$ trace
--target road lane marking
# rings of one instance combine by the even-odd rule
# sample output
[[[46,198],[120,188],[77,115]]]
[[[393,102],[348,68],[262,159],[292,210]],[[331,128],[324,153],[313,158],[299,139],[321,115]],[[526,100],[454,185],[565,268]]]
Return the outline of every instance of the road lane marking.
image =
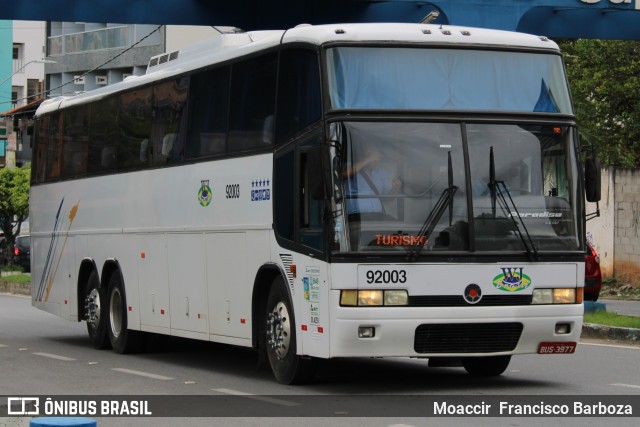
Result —
[[[220,393],[232,395],[245,397],[251,399],[288,407],[299,406],[299,403],[273,398],[267,397],[239,391],[225,388],[218,389],[212,389],[212,390]]]
[[[0,343],[0,348],[5,347],[7,347],[7,345],[1,344]]]
[[[580,342],[579,345],[597,346],[608,347],[616,348],[629,349],[640,350],[640,347],[636,346],[628,346],[620,345],[606,344],[592,343]]]
[[[35,355],[49,358],[64,361],[75,361],[76,359],[58,355],[47,353],[38,352],[34,353],[31,353]]]
[[[141,376],[154,379],[163,380],[172,380],[176,378],[174,378],[160,375],[146,372],[133,370],[122,368],[112,368],[113,371],[116,371],[129,374]]]
[[[610,384],[613,386],[624,387],[629,388],[633,388],[640,389],[640,385],[625,384],[619,383]]]

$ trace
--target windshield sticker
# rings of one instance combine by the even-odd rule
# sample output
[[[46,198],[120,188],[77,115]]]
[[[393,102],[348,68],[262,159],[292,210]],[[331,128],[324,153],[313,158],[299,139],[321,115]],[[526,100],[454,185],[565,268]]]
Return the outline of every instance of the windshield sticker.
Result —
[[[508,217],[512,217],[517,218],[517,217],[524,218],[562,218],[562,213],[558,212],[552,212],[544,211],[546,212],[536,213],[524,213],[512,212],[508,214]]]
[[[201,186],[198,192],[198,200],[201,206],[205,207],[209,206],[212,200],[212,191],[209,185],[209,180],[201,180]]]
[[[510,292],[516,292],[521,291],[527,288],[531,285],[531,278],[523,273],[523,267],[502,267],[502,273],[493,278],[493,285],[500,290]]]
[[[395,235],[388,235],[376,234],[376,245],[381,246],[416,246],[414,245],[422,246],[427,244],[428,240],[426,236]]]

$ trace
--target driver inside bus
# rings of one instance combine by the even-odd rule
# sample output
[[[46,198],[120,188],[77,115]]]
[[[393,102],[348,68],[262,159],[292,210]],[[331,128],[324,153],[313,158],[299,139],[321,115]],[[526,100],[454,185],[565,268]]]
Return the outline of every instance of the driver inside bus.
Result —
[[[358,160],[348,164],[342,174],[345,184],[347,200],[346,205],[348,217],[352,220],[359,220],[361,216],[372,220],[388,218],[380,196],[391,194],[397,194],[400,190],[402,184],[400,180],[391,176],[383,165],[380,151],[370,145],[364,145],[363,154]]]

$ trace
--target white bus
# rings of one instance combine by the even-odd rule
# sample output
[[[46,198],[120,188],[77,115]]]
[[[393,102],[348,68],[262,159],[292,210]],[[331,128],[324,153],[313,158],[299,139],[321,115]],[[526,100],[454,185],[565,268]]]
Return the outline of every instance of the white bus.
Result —
[[[145,75],[76,96],[46,100],[37,112],[30,207],[34,306],[73,321],[86,321],[92,345],[122,353],[138,350],[149,332],[255,348],[268,361],[278,382],[300,383],[312,376],[314,359],[352,357],[426,357],[433,364],[458,362],[474,375],[501,375],[513,355],[573,353],[581,332],[585,250],[584,178],[575,120],[558,45],[543,37],[481,29],[415,24],[299,26],[285,31],[233,32],[192,47],[152,58]]]

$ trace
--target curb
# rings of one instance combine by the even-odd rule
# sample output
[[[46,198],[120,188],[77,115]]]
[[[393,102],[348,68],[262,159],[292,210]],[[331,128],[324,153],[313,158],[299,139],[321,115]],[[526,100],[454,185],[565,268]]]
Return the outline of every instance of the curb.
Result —
[[[619,340],[640,342],[640,329],[609,326],[605,325],[584,323],[586,324],[583,324],[581,338],[591,338],[604,339]]]
[[[31,287],[29,283],[9,282],[0,281],[0,293],[5,293],[31,296]]]

